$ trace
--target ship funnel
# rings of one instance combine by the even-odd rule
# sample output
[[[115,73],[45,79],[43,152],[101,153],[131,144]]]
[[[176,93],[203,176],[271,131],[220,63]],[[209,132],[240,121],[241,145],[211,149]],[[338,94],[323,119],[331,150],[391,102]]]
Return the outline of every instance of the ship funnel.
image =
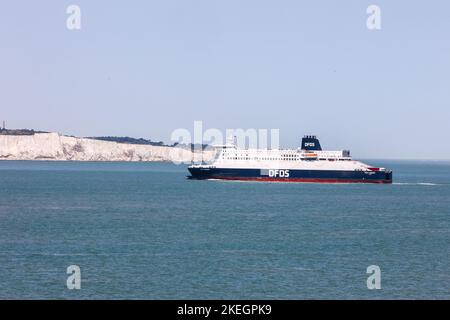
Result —
[[[302,138],[301,149],[304,150],[313,150],[318,151],[322,150],[320,143],[316,136],[311,135],[307,135]]]

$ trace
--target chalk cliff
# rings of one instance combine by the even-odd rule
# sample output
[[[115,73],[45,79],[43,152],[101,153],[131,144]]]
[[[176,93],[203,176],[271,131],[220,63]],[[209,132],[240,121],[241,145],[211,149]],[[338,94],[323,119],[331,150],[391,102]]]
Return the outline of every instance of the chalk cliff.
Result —
[[[85,161],[169,161],[190,162],[195,154],[189,150],[173,147],[130,144],[121,143],[84,138],[71,137],[58,134],[59,133],[37,133],[33,135],[0,135],[0,160],[62,160]]]

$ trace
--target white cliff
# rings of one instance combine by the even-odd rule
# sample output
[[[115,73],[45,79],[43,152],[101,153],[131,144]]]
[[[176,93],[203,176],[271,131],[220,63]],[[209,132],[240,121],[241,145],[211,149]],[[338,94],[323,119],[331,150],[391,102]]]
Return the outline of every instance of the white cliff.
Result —
[[[37,133],[33,135],[0,135],[0,160],[62,160],[85,161],[170,161],[191,162],[194,153],[189,150],[174,147],[143,145],[121,143],[84,138],[71,137],[58,134],[59,133]]]

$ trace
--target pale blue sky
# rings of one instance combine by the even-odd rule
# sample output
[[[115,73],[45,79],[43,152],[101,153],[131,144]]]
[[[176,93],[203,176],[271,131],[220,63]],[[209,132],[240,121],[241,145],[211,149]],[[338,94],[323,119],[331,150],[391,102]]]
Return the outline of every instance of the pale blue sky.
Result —
[[[227,128],[280,128],[282,146],[297,146],[303,134],[317,134],[326,149],[350,148],[355,157],[450,159],[450,1],[389,1],[371,0],[325,1],[247,0],[81,1],[26,1],[2,1],[0,13],[0,120],[6,119],[9,127],[25,127],[83,136],[102,135],[125,135],[169,141],[171,132],[178,127],[192,129],[194,120],[203,120],[206,127]],[[77,3],[82,9],[82,30],[69,32],[66,27],[66,6]],[[382,30],[372,32],[366,28],[366,9],[371,3],[381,6]]]

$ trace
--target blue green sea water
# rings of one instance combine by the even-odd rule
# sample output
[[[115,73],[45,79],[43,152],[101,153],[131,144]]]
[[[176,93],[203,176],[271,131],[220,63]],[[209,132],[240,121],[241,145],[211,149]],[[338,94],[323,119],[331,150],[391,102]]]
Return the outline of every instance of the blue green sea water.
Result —
[[[187,167],[164,163],[38,162],[0,161],[0,299],[55,299],[361,299],[450,298],[450,162],[385,161],[376,160],[368,163],[393,169],[395,181],[393,185],[269,183],[209,181],[193,181],[185,179]],[[68,290],[66,284],[68,265],[78,265],[81,270],[81,290]],[[381,290],[367,290],[368,265],[378,265],[381,270]]]

